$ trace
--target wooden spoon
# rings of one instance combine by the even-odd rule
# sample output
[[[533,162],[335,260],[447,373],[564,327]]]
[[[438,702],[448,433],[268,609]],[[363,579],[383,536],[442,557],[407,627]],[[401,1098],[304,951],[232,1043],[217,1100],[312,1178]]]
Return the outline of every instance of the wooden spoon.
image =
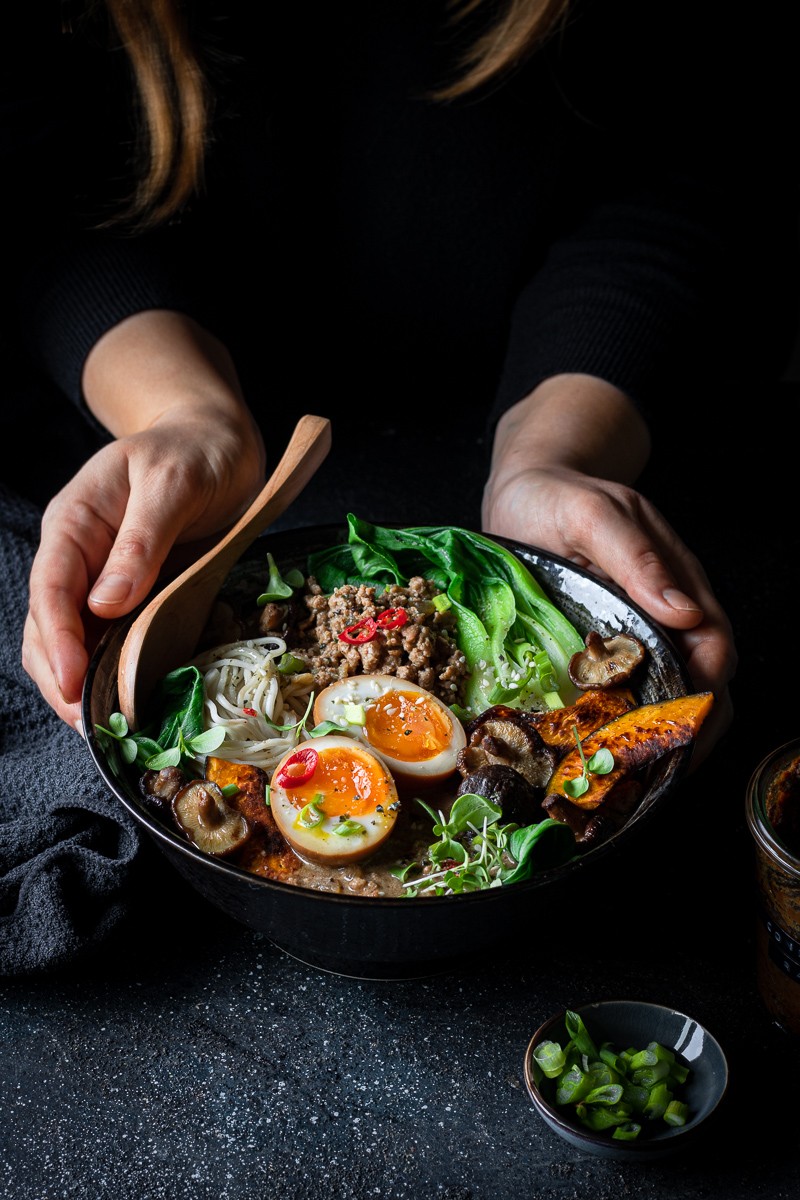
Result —
[[[244,515],[214,547],[170,583],[149,602],[132,624],[121,649],[118,666],[119,706],[131,730],[137,730],[146,704],[158,680],[171,670],[191,659],[222,583],[247,547],[286,510],[307,484],[328,453],[331,442],[330,421],[317,416],[304,415],[299,420],[285,452],[268,482]]]

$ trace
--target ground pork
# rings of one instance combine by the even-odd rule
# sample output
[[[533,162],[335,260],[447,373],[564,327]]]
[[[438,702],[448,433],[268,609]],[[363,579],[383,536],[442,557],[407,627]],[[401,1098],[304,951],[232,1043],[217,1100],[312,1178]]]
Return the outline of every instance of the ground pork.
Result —
[[[304,592],[285,609],[282,633],[292,651],[306,663],[318,688],[352,675],[382,673],[415,682],[449,704],[460,701],[463,683],[468,673],[465,658],[456,643],[456,617],[449,608],[439,612],[431,601],[441,590],[423,577],[413,577],[406,586],[392,585],[384,589],[363,585],[345,585],[326,596],[312,576]],[[381,630],[373,640],[360,645],[351,645],[339,640],[339,634],[347,627],[366,617],[376,618],[383,610],[404,607],[409,620],[400,628]],[[276,612],[271,612],[267,618],[273,629],[276,625]]]

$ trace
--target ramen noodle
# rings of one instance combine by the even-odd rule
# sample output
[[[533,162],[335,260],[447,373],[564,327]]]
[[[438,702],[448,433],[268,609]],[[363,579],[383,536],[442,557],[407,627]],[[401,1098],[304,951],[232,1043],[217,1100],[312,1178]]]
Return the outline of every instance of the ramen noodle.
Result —
[[[220,727],[225,730],[225,750],[229,758],[270,771],[297,742],[298,728],[312,696],[313,680],[309,672],[287,677],[282,676],[277,664],[287,649],[284,639],[276,636],[267,636],[216,647],[196,657],[192,663],[202,674],[204,689],[204,728]]]

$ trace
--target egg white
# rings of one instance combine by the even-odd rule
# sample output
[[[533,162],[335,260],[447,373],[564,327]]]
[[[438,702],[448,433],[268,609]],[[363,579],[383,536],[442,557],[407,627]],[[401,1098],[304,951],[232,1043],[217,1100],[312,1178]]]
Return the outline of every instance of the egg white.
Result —
[[[455,771],[458,753],[467,744],[463,726],[446,705],[431,693],[417,684],[386,674],[354,676],[334,682],[320,692],[314,704],[314,719],[316,723],[330,721],[338,725],[345,732],[371,748],[387,765],[398,783],[418,786],[442,781]],[[367,716],[371,704],[393,692],[415,697],[412,703],[437,716],[446,728],[445,742],[439,752],[416,759],[396,756],[385,744],[376,745],[371,741],[368,725],[352,721],[353,716]],[[349,711],[348,707],[363,710],[363,714]]]
[[[339,816],[326,816],[317,824],[307,829],[301,822],[301,808],[296,804],[297,789],[287,789],[276,783],[283,765],[296,748],[283,757],[273,773],[270,788],[270,805],[278,829],[298,856],[308,861],[334,866],[344,866],[369,857],[383,844],[393,831],[399,806],[395,784],[384,762],[367,747],[346,736],[327,735],[303,743],[304,747],[312,747],[320,757],[322,763],[333,750],[367,773],[371,783],[377,784],[385,798],[380,810],[376,807],[351,816],[355,831],[344,836],[336,831],[344,824]],[[303,790],[306,796],[314,791],[313,775]],[[324,809],[324,794],[319,808]]]

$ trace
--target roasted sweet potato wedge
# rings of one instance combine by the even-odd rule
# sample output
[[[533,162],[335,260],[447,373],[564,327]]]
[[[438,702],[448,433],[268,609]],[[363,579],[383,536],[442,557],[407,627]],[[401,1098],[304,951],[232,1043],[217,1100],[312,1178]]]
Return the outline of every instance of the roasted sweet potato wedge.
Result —
[[[603,689],[590,689],[583,692],[576,702],[563,708],[528,714],[531,722],[547,745],[562,750],[576,749],[574,727],[578,729],[578,736],[582,740],[588,735],[636,706],[636,700],[631,690],[620,688],[611,690]]]
[[[222,788],[234,784],[240,791],[229,798],[229,803],[243,814],[251,827],[252,833],[248,842],[235,860],[246,869],[270,879],[288,881],[300,866],[299,860],[278,830],[270,808],[266,802],[266,788],[269,778],[265,771],[253,765],[236,763],[209,755],[205,763],[205,777]]]
[[[587,761],[600,749],[608,749],[613,756],[614,767],[607,775],[588,774],[588,791],[576,798],[569,798],[571,803],[583,809],[596,809],[621,778],[654,761],[670,750],[689,744],[696,736],[713,703],[713,693],[709,691],[666,700],[635,708],[614,719],[582,740],[583,755]],[[583,764],[577,748],[561,760],[547,786],[547,795],[564,795],[564,784],[582,774]]]

